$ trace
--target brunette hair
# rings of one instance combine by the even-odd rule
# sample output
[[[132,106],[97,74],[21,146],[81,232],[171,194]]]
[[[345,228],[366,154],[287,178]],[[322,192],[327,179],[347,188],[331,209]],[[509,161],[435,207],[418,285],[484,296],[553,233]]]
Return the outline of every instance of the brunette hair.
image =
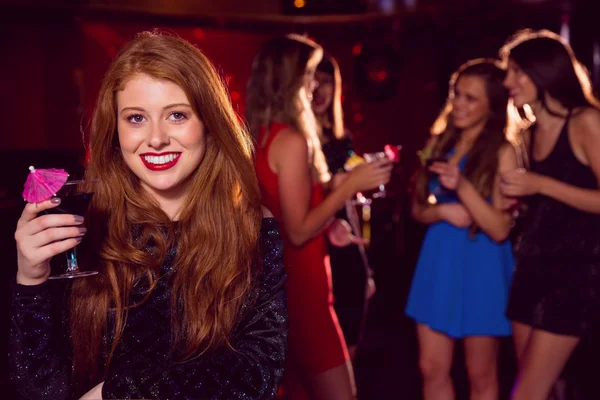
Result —
[[[339,66],[336,60],[330,55],[326,54],[317,67],[317,71],[319,71],[330,75],[333,79],[333,98],[326,112],[327,117],[331,125],[331,129],[330,131],[333,136],[328,139],[343,139],[345,132],[343,117],[342,100],[342,80]]]
[[[600,109],[600,101],[593,96],[592,87],[588,73],[584,66],[578,61],[571,47],[561,36],[548,30],[541,30],[537,31],[527,29],[518,31],[513,35],[509,39],[501,49],[500,54],[506,64],[509,59],[513,60],[518,66],[533,82],[537,89],[537,96],[543,107],[551,114],[559,116],[556,111],[549,108],[546,101],[546,94],[558,101],[570,111],[580,107],[594,107]]]
[[[488,198],[492,193],[498,165],[498,155],[500,147],[507,142],[505,132],[507,124],[507,109],[509,97],[508,90],[502,85],[506,74],[498,61],[491,59],[473,59],[460,66],[450,79],[448,99],[442,111],[432,126],[431,133],[439,136],[431,151],[431,158],[445,156],[457,143],[462,131],[455,128],[452,122],[452,101],[456,84],[462,77],[469,76],[479,77],[484,81],[489,105],[488,117],[482,131],[477,138],[467,157],[463,173],[474,185],[484,198]],[[429,177],[425,166],[418,173],[416,185],[416,198],[421,203],[427,203],[427,188]]]

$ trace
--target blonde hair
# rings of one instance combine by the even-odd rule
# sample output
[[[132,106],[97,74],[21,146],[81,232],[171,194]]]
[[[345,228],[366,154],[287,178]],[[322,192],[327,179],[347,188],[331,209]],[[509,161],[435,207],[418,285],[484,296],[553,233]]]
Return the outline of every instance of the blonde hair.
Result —
[[[318,133],[318,126],[304,84],[304,77],[308,69],[315,69],[322,58],[323,52],[321,47],[311,40],[303,36],[295,34],[290,34],[285,36],[271,38],[264,43],[253,61],[250,78],[247,86],[246,117],[252,133],[256,139],[262,126],[268,128],[273,121],[277,121],[289,125],[304,136],[309,146],[309,163],[315,179],[322,183],[328,182],[331,178],[324,155],[322,151]]]

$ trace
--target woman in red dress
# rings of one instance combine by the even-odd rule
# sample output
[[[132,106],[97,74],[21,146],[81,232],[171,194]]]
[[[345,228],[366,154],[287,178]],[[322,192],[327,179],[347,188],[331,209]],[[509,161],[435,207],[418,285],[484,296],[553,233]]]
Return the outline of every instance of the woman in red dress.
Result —
[[[289,349],[283,381],[285,399],[307,399],[345,400],[354,398],[355,394],[353,375],[348,353],[334,309],[328,256],[324,232],[331,224],[337,211],[357,192],[376,188],[379,184],[388,182],[392,167],[389,160],[360,165],[348,174],[341,174],[330,184],[331,177],[321,149],[311,102],[315,70],[322,57],[322,47],[301,36],[289,35],[272,39],[264,43],[254,60],[248,87],[246,111],[248,122],[257,142],[256,167],[264,205],[270,209],[281,224],[284,235],[284,261],[288,273],[287,290],[289,321]],[[348,231],[343,244],[350,244],[354,239]]]

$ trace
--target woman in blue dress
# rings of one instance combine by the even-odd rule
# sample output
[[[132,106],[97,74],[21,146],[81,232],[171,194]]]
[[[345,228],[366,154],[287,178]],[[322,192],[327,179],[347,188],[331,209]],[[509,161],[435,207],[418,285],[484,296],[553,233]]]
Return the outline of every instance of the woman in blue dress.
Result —
[[[511,202],[499,193],[499,173],[516,169],[518,162],[514,148],[507,139],[507,107],[509,95],[502,83],[506,73],[495,60],[477,59],[463,65],[452,75],[447,103],[432,128],[432,136],[421,154],[425,165],[418,174],[412,213],[415,219],[429,226],[420,253],[405,313],[416,321],[419,346],[419,364],[423,381],[424,399],[454,399],[454,390],[450,374],[455,340],[463,338],[466,365],[470,384],[470,399],[498,399],[497,358],[500,337],[511,335],[510,324],[504,315],[514,262],[509,235],[513,221],[505,206]]]

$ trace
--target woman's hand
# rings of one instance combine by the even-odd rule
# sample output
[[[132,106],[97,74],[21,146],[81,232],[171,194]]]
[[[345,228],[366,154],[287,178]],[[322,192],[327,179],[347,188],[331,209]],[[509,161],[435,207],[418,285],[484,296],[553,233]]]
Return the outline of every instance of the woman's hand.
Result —
[[[450,190],[456,191],[460,185],[462,181],[462,176],[459,169],[458,165],[448,163],[444,162],[435,162],[429,167],[429,171],[430,171],[439,175],[440,184],[444,187]]]
[[[339,187],[343,182],[347,180],[349,175],[347,172],[340,172],[333,175],[332,183],[332,187],[335,189]]]
[[[44,283],[50,274],[50,259],[54,256],[72,248],[79,243],[87,230],[81,226],[84,217],[67,214],[47,214],[37,215],[42,211],[56,207],[60,202],[60,198],[55,198],[39,203],[28,203],[25,207],[17,224],[15,235],[17,250],[18,269],[17,274],[17,284],[34,285]]]
[[[376,287],[375,282],[372,276],[368,276],[367,279],[366,286],[367,284],[366,295],[366,300],[368,301],[373,297],[376,292]]]
[[[342,219],[337,218],[327,227],[327,234],[329,241],[333,246],[340,247],[344,247],[348,246],[352,244],[364,244],[367,242],[365,240],[352,234],[352,230],[348,222]]]
[[[539,193],[542,182],[543,176],[532,172],[529,172],[522,168],[520,168],[506,172],[501,175],[500,190],[503,195],[507,197],[519,197],[533,195]]]
[[[465,228],[470,226],[473,222],[472,217],[464,206],[458,203],[449,203],[445,204],[438,205],[441,218],[446,221],[452,225],[459,228]]]
[[[102,394],[103,382],[101,382],[81,397],[80,400],[101,400],[103,399]]]
[[[353,193],[366,191],[378,188],[382,184],[387,184],[390,179],[393,166],[393,162],[387,159],[383,159],[374,162],[359,164],[349,173],[347,178],[345,181],[352,184]]]

